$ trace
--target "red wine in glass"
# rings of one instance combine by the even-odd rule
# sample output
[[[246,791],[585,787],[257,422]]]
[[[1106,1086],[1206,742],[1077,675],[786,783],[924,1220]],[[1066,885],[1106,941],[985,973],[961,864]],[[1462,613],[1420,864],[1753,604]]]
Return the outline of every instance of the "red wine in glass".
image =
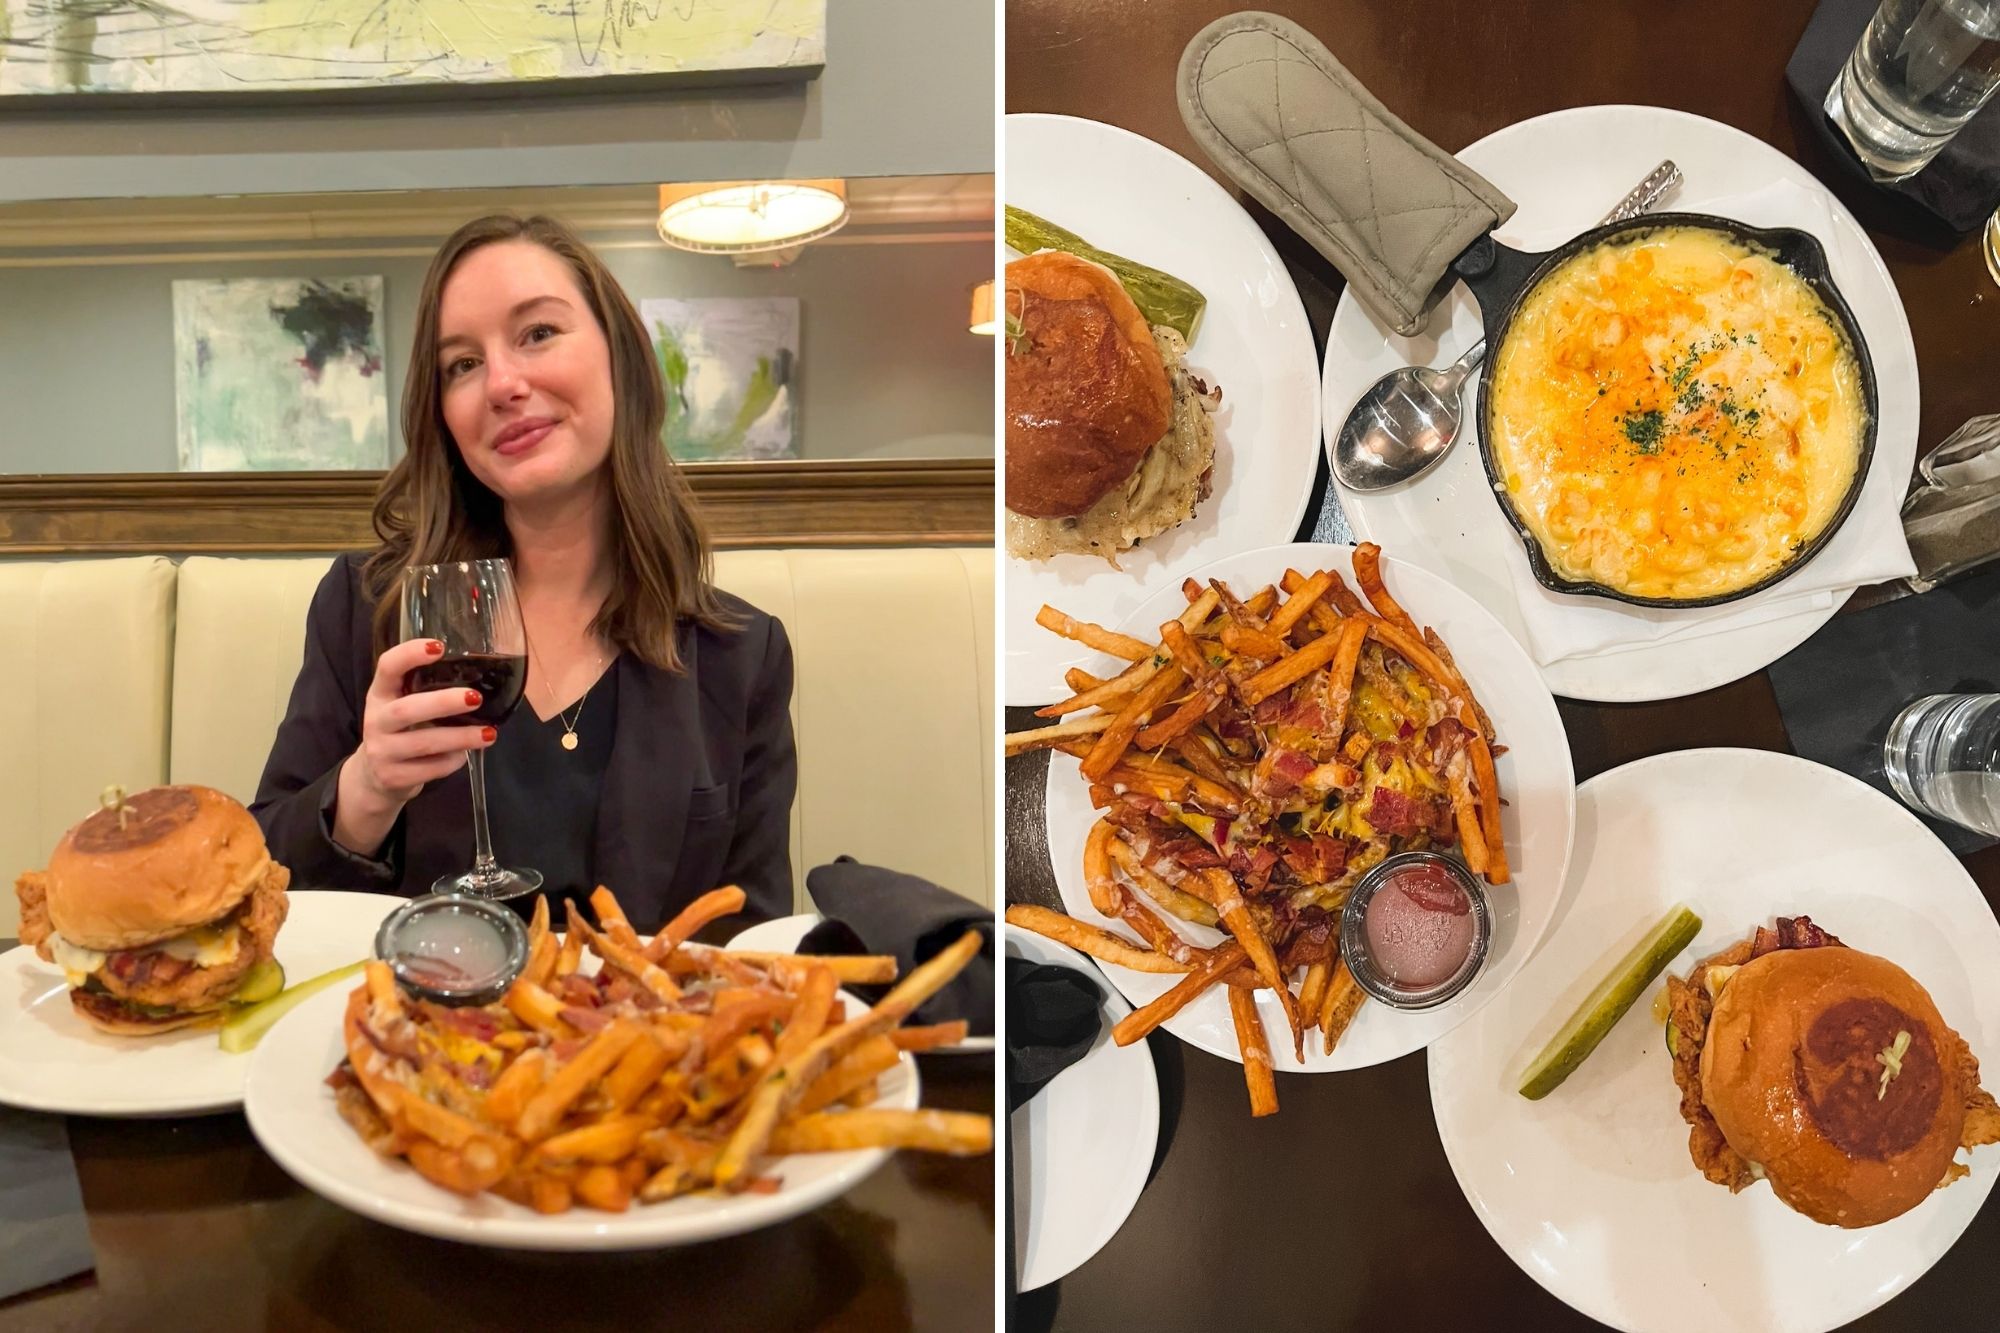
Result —
[[[408,567],[402,579],[402,639],[425,638],[441,642],[444,650],[439,660],[421,665],[406,676],[405,691],[470,686],[484,695],[478,708],[443,720],[442,725],[482,723],[497,726],[516,708],[522,695],[526,676],[526,638],[508,560],[481,559]],[[475,746],[466,755],[474,825],[474,856],[471,870],[442,877],[433,884],[433,892],[496,899],[514,898],[540,889],[543,877],[537,870],[499,866],[492,852],[485,788],[485,749]]]
[[[479,723],[497,726],[509,717],[523,696],[528,662],[525,655],[468,652],[456,654],[449,652],[438,660],[415,668],[405,678],[404,694],[441,689],[467,687],[480,691],[481,704],[468,712],[441,720],[440,725],[468,725]]]

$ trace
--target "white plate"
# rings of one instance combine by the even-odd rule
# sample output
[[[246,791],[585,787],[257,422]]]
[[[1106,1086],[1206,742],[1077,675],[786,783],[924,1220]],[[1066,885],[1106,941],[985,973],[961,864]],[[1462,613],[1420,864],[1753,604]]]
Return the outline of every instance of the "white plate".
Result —
[[[793,952],[804,935],[823,919],[816,913],[804,913],[774,919],[749,927],[731,939],[728,948],[753,952]],[[994,1036],[968,1036],[961,1043],[933,1048],[923,1053],[929,1055],[990,1054],[994,1048]]]
[[[1024,1293],[1058,1280],[1089,1260],[1119,1229],[1143,1192],[1157,1144],[1159,1117],[1158,1080],[1145,1042],[1120,1047],[1111,1039],[1111,1027],[1131,1010],[1088,958],[1031,932],[1012,928],[1006,932],[1008,956],[1073,968],[1089,978],[1102,991],[1103,1030],[1091,1051],[1056,1076],[1013,1114],[1010,1160],[1019,1233],[1015,1238],[1017,1284]]]
[[[21,945],[0,958],[0,1103],[44,1111],[99,1116],[170,1116],[227,1111],[240,1105],[247,1058],[221,1051],[215,1029],[187,1029],[144,1038],[113,1037],[87,1025],[73,1010],[62,971]],[[405,900],[387,895],[317,890],[291,892],[288,918],[275,940],[274,953],[292,984],[371,956],[379,922]]]
[[[1585,229],[1662,159],[1675,160],[1688,182],[1681,195],[1734,196],[1783,179],[1824,197],[1835,222],[1833,235],[1822,236],[1834,278],[1866,337],[1878,381],[1879,426],[1872,467],[1899,480],[1885,502],[1893,510],[1914,463],[1918,422],[1918,377],[1909,325],[1892,279],[1860,225],[1806,170],[1772,147],[1734,128],[1684,112],[1642,106],[1590,106],[1555,112],[1508,126],[1456,154],[1519,204],[1519,211],[1495,233],[1502,241],[1527,229]],[[1465,391],[1466,436],[1436,470],[1411,484],[1370,495],[1341,489],[1339,499],[1354,531],[1446,578],[1494,613],[1518,638],[1525,635],[1506,561],[1519,558],[1520,541],[1491,492],[1473,435],[1477,376]],[[1612,703],[1684,697],[1759,671],[1811,636],[1838,608],[1831,606],[1724,633],[1593,657],[1568,659],[1540,668],[1552,691],[1566,697]],[[1447,365],[1483,334],[1476,302],[1461,284],[1433,312],[1424,334],[1406,340],[1383,328],[1348,293],[1341,296],[1327,341],[1323,390],[1327,439],[1332,440],[1362,392],[1380,376],[1406,364]]]
[[[1320,1072],[1371,1066],[1423,1048],[1485,1005],[1517,973],[1548,927],[1569,859],[1574,816],[1574,777],[1566,736],[1552,698],[1526,654],[1496,621],[1469,598],[1433,575],[1385,555],[1382,562],[1384,585],[1420,626],[1433,627],[1444,640],[1507,750],[1495,765],[1504,799],[1502,823],[1513,883],[1488,890],[1495,930],[1487,964],[1477,981],[1459,997],[1430,1011],[1406,1012],[1365,1004],[1330,1057],[1309,1033],[1303,1066],[1294,1056],[1282,1009],[1270,992],[1257,992],[1276,1070]],[[1048,849],[1067,912],[1081,920],[1136,940],[1128,925],[1108,921],[1091,906],[1082,874],[1083,843],[1096,818],[1076,758],[1052,753],[1047,804]],[[1203,581],[1216,576],[1244,595],[1276,580],[1285,569],[1337,568],[1353,587],[1350,546],[1298,544],[1251,552],[1199,569],[1179,571]],[[1241,1058],[1226,997],[1213,987],[1166,1022],[1166,1029],[1199,1048],[1234,1061]],[[1141,973],[1106,963],[1104,971],[1134,1005],[1143,1005],[1171,988],[1178,976]],[[1154,642],[1158,625],[1186,606],[1177,584],[1119,628]],[[1226,938],[1216,929],[1168,919],[1185,938],[1208,947]],[[1099,661],[1092,674],[1103,674],[1122,664]]]
[[[1046,561],[1007,560],[1005,694],[1008,705],[1043,705],[1068,694],[1062,674],[1095,654],[1057,636],[1024,632],[1044,602],[1086,621],[1112,625],[1195,566],[1292,536],[1297,529],[1312,487],[1319,446],[1318,375],[1312,333],[1295,286],[1265,235],[1228,193],[1192,163],[1150,140],[1099,122],[1049,115],[1006,116],[1006,202],[1029,210],[1105,249],[1176,275],[1201,290],[1209,303],[1187,359],[1192,369],[1222,389],[1212,493],[1190,520],[1120,556],[1121,571],[1097,556],[1065,555]]]
[[[1669,966],[1676,974],[1781,915],[1806,915],[1849,945],[1890,958],[1920,982],[1990,1071],[2000,1054],[2000,924],[1961,865],[1908,811],[1855,779],[1795,757],[1739,749],[1670,752],[1603,774],[1580,787],[1574,868],[1554,930],[1502,998],[1429,1051],[1430,1090],[1441,1138],[1458,1181],[1487,1229],[1514,1261],[1558,1298],[1615,1328],[1663,1333],[1818,1333],[1857,1318],[1903,1290],[1942,1256],[1976,1215],[2000,1172],[2000,1150],[1972,1154],[1973,1173],[1889,1224],[1853,1231],[1817,1224],[1785,1207],[1761,1182],[1737,1196],[1703,1179],[1691,1163],[1661,1026],[1651,1016],[1658,980],[1579,1069],[1546,1099],[1531,1103],[1513,1091],[1525,1067],[1603,972],[1679,900],[1704,920],[1698,940]]]
[[[609,1213],[581,1206],[547,1216],[489,1194],[467,1199],[430,1183],[402,1161],[378,1157],[340,1117],[325,1079],[344,1057],[341,1024],[351,988],[342,987],[313,997],[281,1020],[252,1053],[243,1104],[250,1127],[266,1151],[302,1185],[351,1211],[401,1229],[480,1245],[549,1251],[650,1249],[687,1244],[753,1230],[797,1216],[852,1189],[888,1159],[889,1149],[799,1155],[775,1160],[769,1171],[783,1182],[774,1194],[694,1195]],[[920,1098],[915,1062],[906,1054],[877,1081],[880,1107],[914,1110]]]

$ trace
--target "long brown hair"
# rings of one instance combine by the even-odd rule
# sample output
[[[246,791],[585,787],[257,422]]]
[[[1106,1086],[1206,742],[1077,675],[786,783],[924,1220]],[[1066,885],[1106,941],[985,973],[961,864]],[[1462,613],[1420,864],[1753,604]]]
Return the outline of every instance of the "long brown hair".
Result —
[[[501,500],[472,473],[443,420],[437,355],[442,287],[461,259],[482,246],[521,239],[542,247],[566,262],[607,340],[615,408],[609,457],[613,516],[609,541],[614,584],[590,629],[651,665],[676,673],[683,668],[675,634],[682,619],[723,631],[739,625],[712,585],[712,563],[707,533],[684,475],[668,454],[661,437],[666,402],[661,373],[642,322],[631,301],[597,255],[563,223],[545,216],[495,214],[471,220],[448,237],[430,262],[419,301],[400,413],[406,453],[383,480],[373,507],[373,526],[382,543],[364,565],[364,585],[376,601],[372,631],[377,654],[397,641],[401,574],[404,566],[513,555]]]

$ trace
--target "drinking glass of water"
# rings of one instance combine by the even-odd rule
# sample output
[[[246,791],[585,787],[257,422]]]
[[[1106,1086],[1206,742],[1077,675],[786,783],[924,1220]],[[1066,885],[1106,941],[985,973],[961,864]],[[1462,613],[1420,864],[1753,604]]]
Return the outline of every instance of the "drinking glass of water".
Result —
[[[2000,838],[2000,694],[1944,694],[1924,697],[1907,706],[1891,725],[1884,747],[1884,766],[1890,785],[1905,803],[1922,812]]]
[[[1883,0],[1826,97],[1825,109],[1877,181],[1900,181],[1923,169],[1962,126],[2000,89],[2000,0]]]

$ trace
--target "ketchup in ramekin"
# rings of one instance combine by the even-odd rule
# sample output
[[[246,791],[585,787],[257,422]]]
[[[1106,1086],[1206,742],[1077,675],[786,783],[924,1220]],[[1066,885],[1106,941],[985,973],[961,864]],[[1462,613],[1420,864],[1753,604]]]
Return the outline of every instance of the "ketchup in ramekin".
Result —
[[[1406,852],[1385,859],[1364,876],[1347,899],[1341,920],[1341,951],[1357,983],[1369,995],[1393,1007],[1414,1010],[1435,1007],[1457,996],[1478,976],[1491,943],[1492,922],[1485,894],[1477,879],[1456,859],[1433,852]]]

